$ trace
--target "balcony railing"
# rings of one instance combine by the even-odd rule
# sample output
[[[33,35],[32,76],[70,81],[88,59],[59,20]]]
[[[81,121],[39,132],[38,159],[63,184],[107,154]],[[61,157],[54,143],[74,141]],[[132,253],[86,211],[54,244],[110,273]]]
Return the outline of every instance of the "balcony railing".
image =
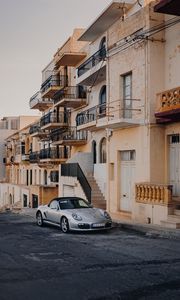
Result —
[[[172,201],[172,185],[166,185],[146,183],[140,183],[135,185],[136,195],[135,193],[136,202],[144,203],[146,204],[167,205],[171,203]]]
[[[87,138],[87,131],[81,130],[82,131],[78,131],[76,127],[68,127],[68,128],[64,130],[60,129],[53,130],[50,135],[52,142],[60,142],[60,143],[64,142],[64,145],[66,141],[68,143],[72,142],[76,143],[81,142],[86,142]]]
[[[61,176],[76,177],[81,185],[88,200],[91,204],[91,188],[88,181],[79,164],[77,163],[69,163],[65,164],[62,164],[61,167]]]
[[[155,114],[155,117],[161,121],[168,122],[179,121],[180,119],[180,87],[178,87],[173,89],[164,91],[164,92],[157,94],[157,106]]]
[[[69,86],[55,93],[53,97],[54,101],[54,105],[55,104],[64,99],[86,99],[87,97],[87,88],[84,86],[78,85],[80,86]]]
[[[68,152],[66,148],[64,147],[50,147],[52,148],[41,149],[39,155],[40,160],[45,159],[52,159],[50,160],[57,159],[67,159],[68,157]]]
[[[82,64],[79,66],[77,71],[78,77],[79,77],[91,69],[95,66],[100,62],[104,60],[105,60],[106,54],[106,48],[104,47],[102,48],[95,53]]]
[[[29,131],[30,135],[42,137],[43,138],[47,136],[47,132],[46,132],[43,130],[41,128],[39,123],[38,123],[36,124],[35,124],[31,126],[30,125],[30,129]]]
[[[109,103],[105,103],[93,107],[81,112],[81,113],[77,114],[76,121],[76,125],[79,126],[87,124],[85,125],[92,125],[89,123],[97,123],[97,125],[103,125],[99,123],[102,118],[102,123],[105,119],[107,127],[108,126],[118,126],[117,124],[118,122],[121,128],[123,124],[127,125],[127,123],[131,124],[135,124],[139,122],[140,122],[141,113],[140,104],[139,106],[140,99],[122,99],[124,100],[119,100],[113,101]]]
[[[70,119],[70,115],[69,112],[59,112],[57,115],[57,112],[49,112],[49,113],[43,116],[40,120],[40,126],[42,127],[46,125],[54,123],[58,123],[59,125],[61,124],[68,125]]]
[[[43,98],[42,99],[41,94],[39,91],[31,97],[29,103],[30,108],[33,109],[37,109],[44,110],[42,109],[48,107],[52,106],[53,102],[53,100],[48,98]]]
[[[67,76],[63,75],[59,76],[55,75],[50,75],[47,79],[41,86],[41,91],[42,95],[44,93],[49,89],[55,87],[65,87],[67,84],[68,79]]]
[[[30,163],[38,163],[39,161],[39,152],[37,151],[35,152],[33,152],[29,154],[29,159]]]
[[[95,106],[81,113],[77,114],[76,121],[76,125],[78,126],[83,125],[89,123],[98,119],[106,116],[106,103],[104,104]]]

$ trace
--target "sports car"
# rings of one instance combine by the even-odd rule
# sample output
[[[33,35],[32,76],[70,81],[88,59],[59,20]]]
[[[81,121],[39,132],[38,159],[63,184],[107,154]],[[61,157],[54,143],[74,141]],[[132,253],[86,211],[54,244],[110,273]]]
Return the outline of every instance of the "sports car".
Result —
[[[73,230],[80,231],[85,230],[83,231],[99,230],[108,229],[112,227],[112,221],[110,215],[105,211],[99,208],[95,208],[85,200],[81,198],[75,197],[61,197],[52,199],[48,205],[43,205],[38,207],[36,215],[36,221],[38,226],[43,226],[45,223],[54,225],[59,226],[64,233]]]

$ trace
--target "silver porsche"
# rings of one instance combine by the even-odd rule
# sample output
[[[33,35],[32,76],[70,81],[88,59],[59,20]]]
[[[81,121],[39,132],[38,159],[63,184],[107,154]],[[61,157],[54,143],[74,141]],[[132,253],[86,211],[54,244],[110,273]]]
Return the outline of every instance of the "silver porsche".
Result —
[[[101,209],[97,208],[93,208],[91,204],[85,200],[81,198],[75,197],[60,197],[58,198],[52,199],[48,205],[39,206],[37,210],[36,217],[36,221],[38,226],[43,226],[45,223],[54,225],[59,226],[64,233],[72,230],[81,231],[101,230],[106,229],[106,230],[112,227],[112,221],[110,215],[105,211]]]

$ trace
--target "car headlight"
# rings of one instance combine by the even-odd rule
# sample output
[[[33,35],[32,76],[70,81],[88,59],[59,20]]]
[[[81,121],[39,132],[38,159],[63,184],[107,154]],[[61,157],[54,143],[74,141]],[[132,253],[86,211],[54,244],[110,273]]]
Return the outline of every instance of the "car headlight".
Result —
[[[73,213],[72,216],[75,220],[79,221],[83,220],[81,219],[83,218],[75,213]]]
[[[104,211],[104,217],[108,219],[112,219],[111,218],[108,212]]]

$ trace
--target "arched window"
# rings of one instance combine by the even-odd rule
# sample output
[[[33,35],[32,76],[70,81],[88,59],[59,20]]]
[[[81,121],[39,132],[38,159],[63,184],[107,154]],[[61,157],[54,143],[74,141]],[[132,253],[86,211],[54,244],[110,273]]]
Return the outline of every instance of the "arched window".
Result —
[[[106,112],[106,85],[102,86],[102,87],[100,91],[99,98],[99,111],[100,117],[104,116]]]
[[[106,163],[107,159],[106,148],[106,140],[107,139],[103,138],[100,143],[100,163]]]
[[[95,165],[97,162],[97,158],[96,145],[96,141],[93,140],[92,143],[92,148],[93,162]]]

